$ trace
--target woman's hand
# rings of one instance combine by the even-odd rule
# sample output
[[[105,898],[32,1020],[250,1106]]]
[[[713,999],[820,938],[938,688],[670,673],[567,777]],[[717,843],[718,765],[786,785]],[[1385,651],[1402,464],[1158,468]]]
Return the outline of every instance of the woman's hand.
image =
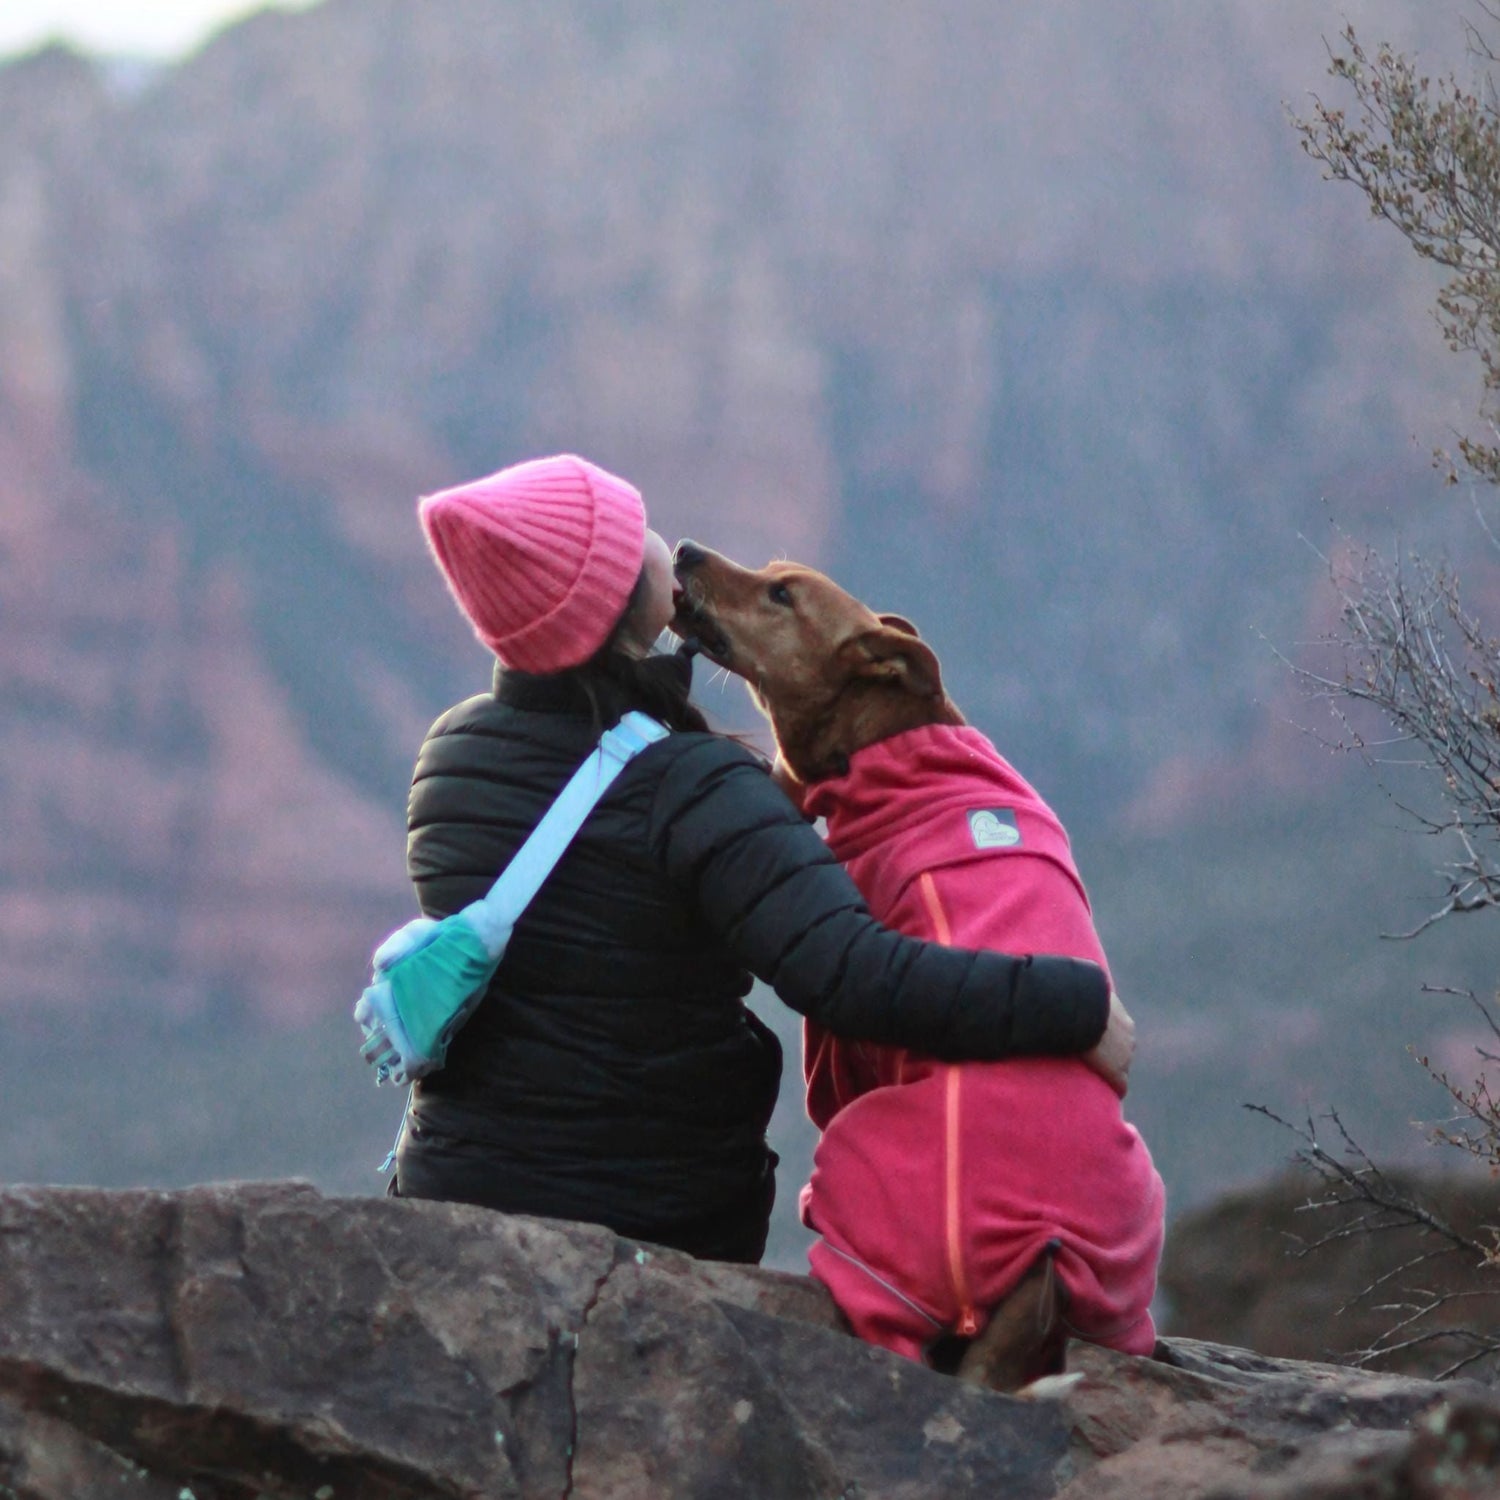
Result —
[[[1102,1076],[1123,1100],[1127,1092],[1127,1077],[1135,1048],[1135,1024],[1117,994],[1111,989],[1109,1014],[1105,1031],[1099,1043],[1089,1052],[1083,1055],[1082,1060]]]

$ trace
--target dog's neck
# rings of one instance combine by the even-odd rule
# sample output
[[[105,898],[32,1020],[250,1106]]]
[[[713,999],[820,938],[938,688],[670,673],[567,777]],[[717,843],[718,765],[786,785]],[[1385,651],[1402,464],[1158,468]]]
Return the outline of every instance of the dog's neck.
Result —
[[[947,694],[921,698],[882,681],[863,679],[849,682],[836,698],[814,709],[790,713],[760,699],[760,706],[770,720],[780,759],[794,780],[807,785],[847,773],[851,757],[862,749],[915,728],[933,724],[962,725],[967,721]]]

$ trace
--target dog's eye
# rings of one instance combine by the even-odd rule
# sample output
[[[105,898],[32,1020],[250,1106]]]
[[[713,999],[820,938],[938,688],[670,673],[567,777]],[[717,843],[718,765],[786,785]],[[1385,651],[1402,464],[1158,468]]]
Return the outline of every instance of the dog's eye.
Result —
[[[791,607],[793,603],[792,595],[788,586],[782,582],[771,583],[768,589],[768,598],[775,604],[786,607]]]

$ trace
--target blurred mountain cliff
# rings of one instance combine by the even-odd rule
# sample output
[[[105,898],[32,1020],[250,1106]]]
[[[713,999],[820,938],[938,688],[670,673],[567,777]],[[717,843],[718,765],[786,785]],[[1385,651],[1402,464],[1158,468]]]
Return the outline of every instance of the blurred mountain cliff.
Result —
[[[1199,954],[1193,991],[1216,991],[1217,921],[1262,931],[1283,878],[1322,890],[1349,853],[1341,825],[1285,812],[1324,795],[1333,773],[1281,719],[1294,711],[1267,640],[1292,650],[1331,619],[1324,565],[1330,517],[1363,535],[1449,535],[1426,456],[1472,402],[1471,373],[1443,350],[1426,314],[1434,283],[1300,156],[1283,107],[1323,83],[1323,47],[1346,11],[1381,36],[1457,49],[1458,11],[1270,0],[1031,7],[994,0],[699,6],[648,0],[331,0],[299,14],[262,13],[129,90],[93,61],[53,48],[0,66],[0,1012],[129,1005],[301,1019],[344,1012],[374,937],[407,915],[401,817],[410,758],[428,721],[487,672],[423,552],[414,496],[543,451],[580,450],[640,483],[656,525],[758,563],[779,552],[819,564],[877,605],[912,615],[941,652],[954,696],[1058,805],[1100,874],[1091,883],[1117,952]],[[1193,922],[1227,814],[1266,804],[1303,839],[1292,859],[1256,844],[1268,903]],[[1224,985],[1301,1015],[1320,997],[1257,992],[1253,958]],[[1162,1028],[1194,1055],[1197,1013]]]

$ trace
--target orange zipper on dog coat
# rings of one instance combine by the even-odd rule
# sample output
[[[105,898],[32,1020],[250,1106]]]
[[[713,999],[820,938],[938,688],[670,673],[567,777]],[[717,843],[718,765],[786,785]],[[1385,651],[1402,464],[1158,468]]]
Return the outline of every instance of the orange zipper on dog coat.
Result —
[[[971,1337],[980,1330],[964,1265],[960,1202],[961,1178],[961,1076],[957,1067],[951,1065],[946,1069],[945,1124],[945,1232],[949,1275],[959,1311],[959,1320],[955,1331],[962,1336]],[[924,871],[919,880],[919,887],[938,943],[952,946],[951,930],[931,873]]]
[[[963,1256],[959,1198],[961,1181],[960,1144],[960,1105],[961,1077],[957,1066],[948,1066],[946,1083],[946,1226],[949,1269],[959,1309],[959,1320],[955,1331],[962,1336],[972,1336],[978,1332],[979,1326],[968,1284]]]

